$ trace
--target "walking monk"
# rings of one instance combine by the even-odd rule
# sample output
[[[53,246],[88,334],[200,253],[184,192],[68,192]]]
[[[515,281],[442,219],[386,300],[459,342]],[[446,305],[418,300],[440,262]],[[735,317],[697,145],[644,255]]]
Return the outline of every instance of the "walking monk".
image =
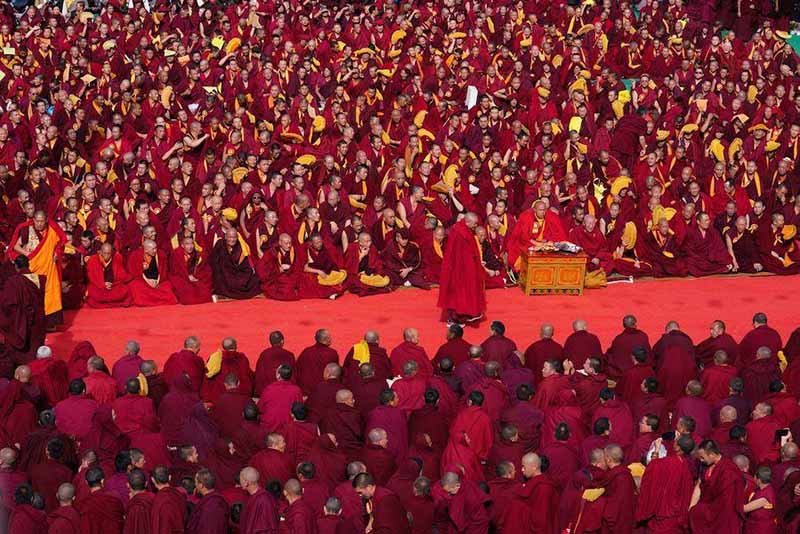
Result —
[[[9,242],[13,248],[9,253],[9,259],[13,260],[19,256],[26,256],[29,264],[28,268],[31,273],[45,276],[44,287],[45,297],[44,304],[48,327],[54,327],[62,322],[62,300],[61,273],[59,265],[59,260],[67,240],[66,236],[61,228],[56,224],[48,219],[44,211],[40,210],[35,212],[32,220],[21,224],[16,228]]]
[[[485,277],[479,249],[474,233],[478,223],[477,215],[470,212],[451,228],[442,264],[438,304],[443,312],[443,319],[451,323],[479,322],[486,310],[486,303],[484,283]]]

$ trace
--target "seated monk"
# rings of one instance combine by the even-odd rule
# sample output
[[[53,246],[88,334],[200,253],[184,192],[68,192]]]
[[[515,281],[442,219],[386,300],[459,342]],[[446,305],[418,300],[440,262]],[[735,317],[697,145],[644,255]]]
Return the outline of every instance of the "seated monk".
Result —
[[[257,264],[257,271],[261,284],[262,290],[267,298],[285,301],[299,300],[299,285],[304,263],[302,253],[298,254],[298,247],[294,246],[292,239],[288,234],[284,233],[278,237],[278,245],[264,255]]]
[[[212,250],[209,262],[211,266],[213,294],[234,299],[245,299],[255,297],[260,291],[260,284],[249,258],[249,248],[234,227],[225,230],[224,239],[217,241]]]
[[[507,262],[514,270],[519,270],[521,266],[521,259],[522,253],[534,244],[562,241],[566,239],[566,233],[563,228],[560,217],[549,208],[547,200],[540,199],[535,202],[532,208],[525,211],[521,214],[512,232],[508,237],[506,245],[508,255]]]
[[[430,283],[424,278],[420,248],[416,243],[410,240],[410,232],[405,228],[399,228],[393,231],[393,237],[386,245],[381,255],[387,274],[391,280],[392,286],[418,287],[424,289],[430,289]]]
[[[697,225],[688,228],[686,236],[682,245],[682,249],[686,257],[687,269],[692,276],[703,276],[726,273],[732,269],[732,260],[718,231],[712,227],[712,221],[708,213],[702,212],[696,216]]]
[[[682,277],[688,273],[684,260],[678,256],[678,244],[666,218],[661,218],[654,229],[646,234],[643,241],[644,258],[652,265],[654,277],[667,277],[671,276]]]
[[[625,276],[640,276],[652,274],[649,264],[635,257],[631,258],[623,256],[629,245],[632,249],[635,242],[635,226],[632,222],[625,226],[629,241],[625,244],[620,243],[619,247],[622,251],[618,249],[612,252],[606,238],[597,226],[597,220],[592,214],[586,214],[581,225],[569,231],[569,241],[581,247],[587,255],[586,287],[594,287],[604,285],[606,276],[615,273]]]
[[[397,219],[395,212],[392,208],[388,208],[383,209],[379,218],[372,226],[370,230],[374,245],[381,253],[389,243],[393,241],[393,235],[396,230],[402,227],[402,222]]]
[[[446,243],[446,234],[444,226],[436,226],[428,235],[424,236],[420,244],[425,279],[434,284],[438,284],[440,279],[443,257],[443,253]]]
[[[173,291],[172,286],[168,279],[168,264],[165,253],[157,249],[156,241],[147,239],[143,243],[142,248],[134,250],[128,258],[128,270],[132,277],[129,287],[134,304],[142,307],[176,304],[177,300]]]
[[[345,291],[343,284],[347,277],[347,272],[340,268],[341,261],[341,254],[334,245],[325,242],[320,234],[313,234],[305,244],[304,251],[305,261],[303,265],[303,272],[300,278],[300,290],[301,298],[327,298],[334,299]]]
[[[187,305],[210,302],[212,298],[211,276],[211,269],[195,242],[193,237],[184,236],[180,242],[180,246],[171,252],[170,259],[169,280],[173,287],[178,301],[182,304]]]
[[[485,289],[501,288],[505,287],[506,283],[505,277],[506,273],[506,268],[501,259],[496,256],[487,237],[486,229],[482,226],[475,227],[475,235],[478,242],[482,265],[486,274]]]
[[[752,234],[748,231],[747,224],[747,219],[744,215],[736,218],[734,225],[725,232],[725,240],[729,255],[732,259],[734,272],[751,273],[762,272],[763,266],[760,262],[760,256],[755,239]]]
[[[372,244],[372,239],[369,233],[362,232],[356,241],[348,246],[345,256],[345,266],[348,278],[348,289],[355,294],[362,297],[377,294],[391,292],[390,278],[384,274],[384,267],[377,250]]]
[[[122,257],[110,243],[104,243],[97,254],[89,257],[86,263],[86,270],[88,280],[87,305],[93,308],[102,308],[125,307],[132,305],[133,301],[127,283],[131,279],[124,266]]]
[[[784,275],[800,273],[800,253],[795,242],[797,228],[793,225],[785,225],[785,216],[781,213],[774,213],[771,218],[771,226],[764,231],[758,233],[758,244],[761,263],[768,272]]]

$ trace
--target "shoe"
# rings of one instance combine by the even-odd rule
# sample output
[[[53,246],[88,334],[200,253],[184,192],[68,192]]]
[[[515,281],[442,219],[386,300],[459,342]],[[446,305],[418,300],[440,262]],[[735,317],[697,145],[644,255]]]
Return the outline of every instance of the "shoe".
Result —
[[[334,299],[338,298],[338,294],[335,293],[327,297],[331,300],[336,300]]]
[[[409,281],[405,281],[403,284],[404,287],[411,287],[412,284]]]
[[[218,301],[218,295],[214,294],[213,296],[212,294],[212,301],[213,303],[217,303]]]

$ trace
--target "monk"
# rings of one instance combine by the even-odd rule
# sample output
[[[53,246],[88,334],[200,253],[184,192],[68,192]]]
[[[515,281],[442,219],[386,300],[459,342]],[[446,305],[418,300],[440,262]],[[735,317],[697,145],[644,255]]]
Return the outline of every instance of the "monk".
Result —
[[[540,339],[530,345],[524,353],[525,367],[532,371],[534,378],[533,385],[536,386],[542,378],[541,373],[544,363],[549,360],[563,361],[563,346],[553,339],[554,333],[554,329],[551,324],[545,323],[540,326]]]
[[[464,475],[467,480],[478,481],[484,479],[480,465],[480,461],[486,461],[493,442],[492,422],[482,408],[484,396],[480,391],[472,391],[467,398],[467,405],[458,414],[450,427],[449,440],[442,457],[442,465],[446,466],[458,464],[464,468]]]
[[[783,213],[773,213],[771,219],[771,225],[764,231],[758,233],[758,250],[761,263],[766,271],[782,275],[788,275],[800,272],[800,252],[796,244],[796,237],[797,227],[793,225],[786,225]]]
[[[564,366],[560,360],[546,360],[540,371],[543,378],[539,385],[532,402],[538,409],[543,410],[553,406],[560,390],[568,387],[569,383],[569,379],[564,376]]]
[[[354,243],[350,243],[345,253],[344,266],[347,273],[347,287],[353,293],[361,297],[390,292],[391,279],[385,275],[385,269],[378,250],[372,243],[372,238],[368,232],[362,232]]]
[[[357,408],[351,390],[343,389],[336,393],[336,403],[326,413],[320,423],[320,431],[335,436],[337,447],[346,454],[353,456],[362,448],[364,441],[363,417]]]
[[[302,534],[312,534],[317,531],[316,522],[316,518],[320,515],[320,511],[313,508],[306,500],[303,495],[303,488],[300,482],[296,479],[292,478],[284,484],[283,495],[289,505],[283,515],[283,522],[281,525],[281,531]]]
[[[239,476],[241,487],[247,492],[249,496],[242,510],[239,525],[241,534],[277,534],[279,525],[277,504],[271,494],[267,493],[259,483],[259,472],[251,467],[246,467],[241,472]]]
[[[449,323],[472,323],[480,321],[486,310],[486,303],[484,283],[485,274],[474,232],[478,224],[478,217],[473,213],[467,213],[464,218],[452,227],[449,234],[441,270],[439,294],[437,305],[442,309],[443,318]]]
[[[650,377],[655,377],[655,372],[651,364],[646,362],[651,358],[647,349],[643,347],[637,347],[633,349],[631,359],[634,365],[623,372],[621,376],[617,379],[616,392],[621,398],[630,404],[640,399],[642,394],[641,385],[644,380]]]
[[[697,378],[697,370],[694,355],[694,346],[690,337],[680,330],[679,324],[675,321],[669,321],[665,328],[665,332],[653,348],[655,369],[661,388],[670,408],[681,395],[688,381]]]
[[[777,355],[782,347],[782,342],[780,334],[774,329],[768,325],[768,319],[766,314],[761,311],[753,315],[752,323],[753,329],[746,334],[741,340],[739,344],[739,359],[734,363],[740,370],[746,367],[756,359],[756,354],[759,348],[763,347],[767,347],[770,351],[772,355]]]
[[[81,379],[76,379],[70,382],[69,389],[70,396],[58,403],[55,407],[56,422],[57,428],[66,434],[77,437],[79,439],[84,438],[89,432],[91,428],[91,422],[94,415],[98,408],[98,403],[85,394],[85,382]]]
[[[170,255],[169,268],[169,279],[178,301],[182,304],[186,305],[206,303],[212,301],[212,274],[209,264],[192,237],[186,236],[180,241],[180,247],[173,250]]]
[[[176,304],[177,300],[168,279],[168,265],[166,254],[158,249],[155,241],[147,239],[143,242],[142,247],[132,252],[129,257],[127,265],[131,280],[128,285],[134,304],[138,306],[154,306]]]
[[[12,261],[19,256],[27,256],[30,273],[44,276],[44,307],[48,326],[53,327],[62,322],[62,297],[60,259],[63,253],[67,238],[60,226],[48,218],[44,211],[38,210],[33,215],[32,219],[17,226],[9,241],[10,248],[9,257]]]
[[[743,525],[742,505],[745,501],[744,490],[744,481],[736,465],[728,458],[723,458],[716,443],[710,440],[701,442],[698,449],[698,457],[707,468],[703,474],[699,486],[695,487],[690,503],[689,520],[692,532],[700,534],[722,532],[740,532]]]
[[[433,369],[425,350],[419,343],[419,331],[413,328],[406,328],[403,332],[403,342],[392,350],[390,356],[393,376],[401,376],[403,366],[407,361],[412,360],[416,362],[421,376],[426,378],[433,375]]]
[[[182,530],[186,521],[187,507],[186,493],[170,485],[170,473],[168,468],[164,466],[158,466],[153,471],[151,475],[152,484],[156,492],[151,511],[151,533],[156,534],[167,534]]]
[[[370,410],[365,419],[365,429],[368,433],[375,428],[381,428],[386,435],[387,444],[382,447],[401,464],[405,459],[408,452],[408,434],[407,413],[401,404],[404,399],[401,394],[391,389],[386,389],[379,395],[380,405]],[[408,371],[412,382],[415,376],[415,362],[408,362]],[[424,402],[424,381],[421,379],[423,389],[419,396],[423,401],[420,405],[420,409]],[[403,380],[393,383],[393,387]],[[370,465],[363,457],[365,464]],[[370,470],[373,475],[378,475]]]
[[[602,348],[598,337],[588,331],[588,325],[586,321],[582,319],[578,319],[573,322],[573,332],[566,339],[564,345],[564,356],[577,368],[581,367],[587,358],[593,357],[602,360],[603,356]]]
[[[89,283],[87,293],[87,305],[94,308],[102,308],[125,307],[132,305],[133,301],[128,286],[130,278],[123,264],[122,256],[116,251],[110,243],[103,243],[98,254],[89,257],[86,263],[86,272]]]
[[[277,246],[267,252],[259,261],[256,268],[261,284],[262,290],[267,297],[276,300],[292,301],[300,298],[299,287],[305,261],[304,254],[299,247],[295,247],[290,236],[284,233],[279,236]]]
[[[225,237],[217,242],[214,246],[209,261],[212,270],[213,280],[212,286],[214,295],[235,299],[245,299],[255,297],[260,291],[260,284],[249,258],[249,248],[242,238],[234,228],[230,228],[225,231]]]
[[[475,481],[463,479],[455,472],[445,472],[441,480],[441,496],[437,491],[436,500],[441,502],[440,507],[446,509],[451,531],[470,533],[488,532],[490,519],[485,505],[490,501],[489,496],[481,490]]]
[[[433,366],[438,367],[439,363],[442,359],[447,358],[452,361],[456,367],[461,363],[467,361],[469,357],[468,352],[471,344],[464,339],[464,330],[459,324],[453,324],[448,327],[446,335],[446,342],[439,347],[432,361]]]
[[[405,228],[399,228],[394,231],[392,240],[387,243],[381,254],[387,276],[391,279],[393,286],[416,287],[423,289],[429,289],[432,285],[425,279],[420,249],[418,245],[412,241],[409,230]]]
[[[285,338],[281,331],[274,331],[269,333],[269,339],[270,347],[264,350],[259,356],[256,366],[254,382],[254,393],[259,394],[270,383],[276,380],[275,373],[278,367],[282,365],[293,367],[295,360],[294,354],[284,348]]]
[[[609,435],[611,442],[617,444],[626,449],[632,445],[634,440],[634,423],[630,407],[623,401],[617,398],[614,392],[608,388],[604,388],[599,393],[600,402],[598,407],[594,411],[592,418],[592,424],[600,418],[605,417],[611,422],[611,431]]]
[[[304,256],[303,273],[300,277],[300,282],[298,291],[300,298],[329,298],[333,300],[343,293],[347,272],[340,267],[343,262],[341,254],[333,245],[327,244],[320,234],[314,233],[304,245]]]
[[[703,397],[703,389],[699,380],[690,380],[685,387],[685,395],[676,402],[672,416],[675,426],[681,418],[688,417],[692,418],[695,423],[695,433],[702,438],[706,438],[710,435],[712,428],[712,422],[711,418],[712,408],[712,404]]]
[[[733,260],[728,253],[726,246],[718,232],[712,225],[711,217],[707,213],[701,212],[696,217],[697,225],[690,227],[682,245],[682,249],[686,257],[686,263],[689,274],[696,277],[725,273],[731,271],[733,267]]]
[[[377,381],[389,379],[393,376],[392,368],[392,364],[385,348],[381,347],[379,334],[373,330],[369,330],[364,335],[363,340],[353,345],[346,355],[342,366],[344,370],[345,380],[350,383],[358,380],[361,365],[368,363],[371,365]]]
[[[316,385],[323,381],[323,372],[327,364],[332,363],[339,364],[339,357],[337,352],[331,347],[332,341],[332,337],[329,331],[325,329],[320,329],[315,332],[314,345],[308,347],[303,350],[298,357],[296,364],[296,377],[297,383],[302,390],[303,395],[307,396],[311,394]]]
[[[262,415],[261,424],[267,432],[277,431],[282,425],[291,421],[290,410],[295,402],[303,402],[302,390],[292,382],[292,371],[291,367],[281,365],[276,372],[277,380],[267,385],[261,393],[257,406]]]
[[[377,486],[373,477],[367,473],[359,473],[353,480],[352,485],[365,503],[366,514],[369,518],[366,523],[371,526],[371,532],[378,534],[411,534],[406,511],[396,495],[385,488]]]
[[[506,508],[502,521],[507,527],[506,532],[523,532],[528,531],[550,534],[560,533],[558,516],[559,502],[559,490],[555,482],[547,473],[549,465],[547,460],[532,452],[524,455],[521,460],[522,472],[524,483],[517,487],[514,497]]]
[[[47,519],[49,527],[48,534],[73,534],[80,531],[80,514],[74,505],[75,495],[75,487],[70,483],[63,483],[58,489],[56,496],[59,505],[57,509],[48,515]]]
[[[193,392],[200,392],[206,372],[205,363],[199,355],[201,345],[199,339],[195,336],[189,336],[184,340],[183,349],[170,355],[165,364],[163,373],[167,383],[171,385],[181,380],[185,374],[188,378],[190,387]]]
[[[236,376],[239,382],[239,391],[245,395],[249,396],[253,395],[253,372],[250,367],[249,360],[245,354],[239,351],[236,339],[230,337],[223,339],[221,350],[215,352],[210,355],[206,364],[206,374],[201,391],[201,395],[204,400],[211,403],[215,403],[221,394],[225,391],[224,382],[225,378],[232,374]]]
[[[704,399],[714,405],[726,398],[728,394],[731,380],[737,376],[738,372],[736,368],[729,364],[728,354],[723,350],[719,350],[714,354],[713,363],[705,367],[700,374],[700,382],[702,386],[703,394]]]
[[[653,229],[644,236],[643,243],[643,255],[645,260],[652,265],[654,277],[684,277],[688,272],[686,261],[680,257],[679,246],[677,239],[667,220],[663,218],[658,221]]]
[[[771,483],[773,479],[773,474],[771,469],[767,466],[763,466],[758,468],[755,479],[756,485],[756,490],[748,498],[748,500],[744,507],[744,511],[746,515],[745,526],[745,532],[764,533],[773,533],[777,532],[777,515],[774,508],[777,503],[777,495]]]
[[[562,241],[567,238],[567,234],[562,225],[560,217],[548,207],[548,203],[544,200],[539,200],[534,203],[533,207],[522,212],[506,241],[506,249],[508,253],[508,265],[516,271],[521,269],[521,256],[529,247],[549,243]]]
[[[650,342],[647,333],[637,328],[637,318],[633,315],[627,315],[623,317],[622,324],[623,328],[622,332],[615,337],[605,353],[606,369],[607,374],[614,379],[620,378],[625,371],[632,367],[636,363],[631,359],[631,355],[636,348],[644,348],[648,356],[651,350]]]
[[[9,352],[9,360],[3,360],[0,376],[11,377],[15,365],[31,362],[40,346],[44,345],[46,332],[46,324],[44,304],[44,293],[45,281],[43,276],[32,273],[29,269],[29,259],[23,255],[14,260],[15,273],[4,281],[0,295],[0,329],[5,341],[5,350]]]
[[[137,378],[130,378],[126,384],[126,394],[113,401],[112,405],[115,415],[115,422],[120,431],[126,434],[132,434],[138,432],[156,432],[160,429],[152,399],[141,395],[141,384]]]
[[[735,225],[728,229],[724,235],[725,243],[732,260],[733,267],[732,271],[744,273],[757,273],[763,271],[764,267],[761,262],[760,255],[756,241],[753,235],[748,229],[747,218],[743,216],[736,217]]]
[[[130,499],[127,507],[123,534],[145,534],[151,532],[152,514],[152,508],[155,495],[146,489],[148,481],[145,473],[139,469],[135,469],[129,473],[127,482],[130,489]]]
[[[48,406],[54,406],[60,401],[66,398],[68,390],[68,370],[66,362],[53,357],[51,348],[46,346],[42,346],[37,350],[36,359],[29,364],[31,372],[31,384],[36,385],[41,391],[44,399]]]
[[[102,469],[98,467],[92,467],[86,471],[85,478],[90,494],[80,502],[79,508],[81,519],[81,526],[80,533],[85,534],[121,534],[124,522],[124,508],[119,498],[103,490],[105,476]]]
[[[694,484],[689,465],[695,444],[690,436],[680,436],[673,444],[675,454],[668,454],[662,458],[655,458],[648,463],[641,481],[635,516],[636,522],[644,522],[652,533],[657,534],[684,531],[689,527],[689,508]]]
[[[733,365],[738,361],[739,348],[737,343],[731,335],[726,332],[726,326],[724,322],[720,320],[714,320],[710,326],[710,336],[695,346],[695,354],[699,365],[705,366],[710,365],[713,361],[715,354],[721,350],[725,352],[729,363]]]
[[[201,497],[192,509],[186,527],[186,534],[227,534],[230,508],[225,499],[216,491],[217,485],[217,477],[209,470],[204,468],[195,473],[195,491]]]

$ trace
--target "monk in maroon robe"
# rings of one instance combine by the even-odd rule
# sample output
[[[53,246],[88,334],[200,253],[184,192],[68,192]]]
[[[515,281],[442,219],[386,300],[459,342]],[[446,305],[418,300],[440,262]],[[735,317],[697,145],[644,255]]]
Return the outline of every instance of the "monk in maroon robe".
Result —
[[[187,305],[206,303],[212,301],[212,275],[210,267],[202,252],[198,248],[193,238],[187,236],[182,239],[179,247],[171,252],[169,260],[169,279],[178,301],[182,304]]]
[[[361,297],[391,292],[390,279],[385,274],[385,269],[378,250],[372,243],[372,239],[369,233],[363,231],[358,237],[357,241],[349,244],[344,256],[344,266],[347,273],[346,285],[349,291]]]
[[[283,425],[291,421],[291,410],[294,403],[303,403],[302,392],[298,386],[292,382],[292,370],[288,367],[280,366],[277,372],[278,380],[268,385],[261,393],[258,403],[258,408],[261,413],[261,424],[267,432],[274,432]]]
[[[185,340],[183,349],[170,355],[165,364],[163,373],[164,377],[168,384],[173,384],[177,382],[184,382],[184,377],[188,377],[188,384],[192,391],[200,392],[206,372],[205,363],[199,355],[200,345],[200,340],[192,335]]]
[[[124,523],[124,508],[118,497],[103,490],[104,475],[102,470],[98,467],[92,467],[86,471],[85,478],[89,488],[90,494],[80,502],[78,507],[81,515],[81,534],[121,534]]]
[[[321,507],[319,511],[311,506],[303,495],[303,488],[297,479],[292,479],[284,484],[283,494],[289,504],[288,508],[283,513],[283,520],[280,526],[279,532],[283,533],[302,534],[316,534],[317,530],[316,525],[316,518],[323,512]]]
[[[181,531],[184,527],[187,515],[186,495],[183,491],[170,485],[170,475],[168,467],[159,466],[153,472],[151,476],[156,492],[151,511],[151,532],[159,534],[167,534],[177,531]]]
[[[364,442],[363,419],[358,409],[354,406],[355,402],[350,390],[340,390],[336,396],[336,404],[325,415],[320,424],[320,432],[331,434],[335,437],[337,447],[347,454],[354,455],[360,450]]]
[[[366,473],[360,473],[353,480],[353,487],[366,503],[365,508],[369,518],[366,525],[371,525],[371,532],[378,534],[410,534],[410,528],[406,512],[397,496],[385,488],[377,486],[372,476]]]
[[[742,338],[739,344],[739,359],[734,363],[740,370],[743,369],[756,359],[756,354],[758,349],[763,346],[769,348],[773,357],[776,357],[778,352],[782,347],[781,335],[774,329],[767,324],[767,318],[766,314],[759,312],[754,315],[752,323],[754,328]]]
[[[626,369],[617,380],[616,393],[624,400],[630,404],[635,401],[642,395],[641,384],[646,378],[655,377],[655,372],[651,364],[647,362],[650,356],[647,350],[643,347],[637,347],[633,349],[632,356],[633,366]]]
[[[533,372],[534,381],[533,385],[537,387],[542,378],[541,371],[545,362],[549,360],[554,360],[563,361],[563,346],[552,339],[554,332],[553,326],[549,324],[543,324],[540,329],[540,339],[530,345],[526,350],[524,354],[525,366]]]
[[[89,257],[86,263],[86,272],[88,281],[87,300],[87,306],[94,308],[128,307],[134,303],[128,286],[130,276],[125,268],[122,256],[116,252],[110,243],[104,243],[97,254]]]
[[[635,348],[644,348],[648,357],[646,362],[651,363],[649,356],[651,349],[648,334],[637,328],[637,319],[632,315],[626,315],[623,319],[623,331],[614,338],[605,355],[606,365],[606,373],[612,378],[616,380],[620,378],[622,374],[635,364],[631,357]]]
[[[282,485],[294,476],[294,467],[291,462],[291,458],[285,453],[286,443],[285,439],[279,434],[271,433],[267,435],[266,443],[267,447],[259,451],[250,458],[250,465],[259,472],[260,480],[264,480],[266,483],[273,480],[278,482]]]
[[[294,369],[295,359],[294,354],[283,347],[284,343],[284,335],[279,331],[274,331],[269,334],[270,347],[262,351],[256,364],[254,388],[254,394],[259,395],[268,384],[276,381],[276,370],[282,365],[286,365]]]
[[[695,352],[698,363],[707,366],[713,363],[714,357],[717,351],[722,350],[727,354],[727,359],[729,364],[734,365],[738,360],[739,349],[738,344],[726,331],[726,327],[724,322],[719,320],[714,320],[710,327],[710,336],[695,346]]]
[[[371,330],[365,333],[363,341],[355,345],[349,350],[344,359],[342,366],[344,373],[345,381],[352,386],[359,381],[360,373],[360,366],[365,363],[369,363],[373,369],[374,376],[377,381],[386,380],[393,377],[392,364],[386,349],[380,346],[378,333]],[[366,355],[360,352],[358,357],[356,357],[356,345],[366,345]]]
[[[428,289],[432,286],[425,278],[419,245],[412,241],[408,229],[400,228],[394,231],[394,239],[388,242],[381,254],[386,272],[395,287],[404,286]]]
[[[304,395],[307,396],[311,394],[316,385],[323,381],[323,371],[328,363],[339,363],[339,357],[337,351],[331,348],[332,338],[330,332],[324,329],[321,329],[315,332],[315,341],[314,345],[308,347],[303,350],[298,357],[296,364],[296,380]]]
[[[713,405],[724,399],[728,396],[729,388],[731,380],[738,375],[737,369],[729,363],[728,355],[725,351],[721,350],[714,355],[713,364],[707,365],[700,374],[700,381],[703,391],[703,398]]]
[[[206,402],[214,403],[225,390],[224,380],[230,375],[234,375],[239,383],[237,390],[241,393],[248,396],[253,395],[253,372],[250,367],[249,360],[245,354],[237,350],[237,341],[233,338],[225,338],[222,342],[222,348],[219,352],[219,367],[214,374],[210,369],[207,373],[201,389],[201,396]],[[208,359],[216,358],[216,354]]]
[[[66,362],[52,357],[49,347],[42,353],[37,353],[37,359],[30,362],[29,366],[31,371],[30,383],[38,386],[42,393],[43,398],[48,406],[54,406],[60,401],[67,397],[69,384],[68,377],[68,368]]]
[[[712,227],[712,221],[708,213],[700,213],[697,217],[697,225],[689,228],[682,245],[682,249],[686,257],[687,269],[692,276],[704,276],[729,272],[733,264],[733,260],[729,254],[725,245],[717,230]]]
[[[658,534],[687,530],[689,523],[689,508],[694,484],[693,477],[688,465],[691,460],[690,456],[694,447],[694,443],[689,436],[681,436],[675,443],[675,454],[668,454],[663,458],[657,458],[650,461],[641,480],[635,518],[639,522],[645,522],[651,533]]]
[[[506,247],[508,254],[508,265],[519,271],[521,267],[521,257],[523,252],[535,243],[554,242],[563,241],[567,238],[567,234],[563,227],[559,216],[549,209],[546,202],[541,200],[534,203],[533,207],[523,212],[519,217],[517,222],[506,241]]]
[[[271,494],[267,493],[259,483],[259,476],[257,471],[251,467],[247,467],[240,473],[240,482],[243,489],[248,493],[249,497],[242,510],[239,525],[241,534],[277,534],[279,526],[277,504]]]
[[[573,333],[568,336],[564,344],[564,352],[565,358],[569,359],[573,364],[575,368],[581,368],[586,360],[591,357],[597,358],[602,360],[604,354],[598,337],[587,330],[587,323],[583,320],[577,320],[573,322]]]
[[[177,300],[173,291],[172,286],[168,279],[169,273],[169,266],[166,255],[163,251],[158,250],[155,241],[145,240],[141,248],[132,252],[128,258],[127,267],[131,280],[128,284],[134,304],[138,306],[155,306],[176,304]]]
[[[195,476],[195,490],[201,497],[194,505],[188,520],[186,528],[187,534],[227,534],[230,508],[224,497],[217,492],[217,479],[213,473],[207,469],[201,469]]]
[[[447,338],[446,342],[439,347],[431,362],[434,367],[438,367],[441,360],[447,358],[451,360],[456,367],[469,359],[469,350],[472,345],[463,338],[463,328],[457,324],[453,324],[448,328],[446,336]]]
[[[45,511],[49,513],[55,510],[59,505],[57,498],[57,493],[61,484],[71,482],[73,475],[72,470],[63,463],[66,446],[64,442],[58,439],[53,439],[47,445],[45,461],[32,466],[30,470],[30,480],[32,488],[42,495],[45,503]]]
[[[10,377],[13,372],[13,364],[18,365],[32,360],[38,348],[44,344],[46,327],[44,308],[44,292],[45,282],[43,276],[32,274],[27,269],[28,259],[20,255],[15,261],[17,272],[4,281],[0,295],[0,331],[5,339],[6,350],[10,351],[11,361],[6,361],[0,369],[0,376]]]
[[[412,360],[417,363],[419,374],[426,378],[433,375],[433,369],[428,356],[423,347],[419,345],[419,334],[417,330],[412,328],[406,328],[403,333],[404,341],[392,350],[390,356],[392,367],[392,372],[394,376],[401,376],[405,362]]]
[[[73,380],[70,384],[70,396],[60,402],[55,406],[56,424],[58,429],[68,435],[74,436],[80,439],[84,438],[91,429],[91,422],[94,415],[98,408],[97,402],[93,399],[85,395],[85,385],[82,380]]]
[[[8,440],[7,445],[13,446],[18,443],[24,443],[26,438],[36,427],[37,416],[35,406],[28,400],[28,396],[24,392],[24,385],[14,378],[0,394],[0,423],[3,431],[2,435]]]
[[[540,410],[544,410],[553,405],[556,398],[560,390],[568,387],[569,379],[563,373],[564,369],[560,360],[549,360],[544,363],[540,373],[544,378],[539,384],[538,388],[532,401],[534,405]]]
[[[128,484],[130,488],[131,496],[127,506],[123,534],[146,534],[151,532],[152,518],[152,507],[156,495],[147,490],[147,477],[143,471],[139,470],[134,470],[128,476]]]
[[[259,280],[252,266],[249,254],[249,248],[233,227],[225,231],[225,237],[217,242],[212,250],[209,260],[212,271],[212,285],[214,294],[234,299],[247,299],[256,296],[261,290]]]
[[[507,505],[503,522],[506,527],[505,531],[510,533],[539,532],[546,534],[556,534],[560,531],[558,518],[559,500],[559,490],[552,478],[541,469],[547,469],[547,464],[543,464],[541,457],[533,453],[527,453],[521,460],[523,474],[525,481],[522,485],[518,486],[514,498]]]
[[[688,272],[685,260],[680,255],[678,241],[667,220],[662,218],[654,229],[643,236],[642,255],[647,262],[652,265],[654,276],[659,277],[684,277]]]
[[[475,481],[463,480],[457,473],[449,472],[443,475],[439,486],[434,487],[434,499],[439,508],[446,509],[450,531],[461,532],[475,534],[488,531],[490,520],[486,505],[489,501],[489,495],[482,491]]]
[[[141,395],[140,382],[136,379],[130,379],[126,387],[126,394],[116,399],[112,404],[115,415],[115,421],[121,432],[128,434],[139,432],[158,432],[159,424],[152,399]]]
[[[701,479],[699,499],[689,512],[689,519],[692,532],[699,534],[723,532],[740,532],[743,525],[744,481],[738,468],[729,458],[723,458],[717,445],[712,441],[707,440],[700,444],[698,457],[708,467],[704,472]]]
[[[80,514],[73,504],[74,494],[74,488],[61,488],[59,495],[63,500],[59,500],[60,506],[54,511],[48,515],[47,520],[49,527],[48,534],[75,534],[80,532]]]
[[[600,404],[594,412],[592,419],[592,424],[599,418],[604,417],[608,419],[611,424],[611,430],[609,437],[611,442],[617,444],[626,449],[633,443],[634,437],[634,423],[630,408],[625,402],[615,397],[614,392],[606,388],[599,392]]]
[[[369,433],[372,429],[381,428],[387,435],[388,445],[384,448],[401,463],[407,456],[409,439],[408,435],[407,412],[402,406],[400,394],[395,390],[385,390],[379,394],[380,404],[368,413],[365,419],[365,431]],[[424,381],[422,381],[422,389],[420,396],[424,402]],[[393,385],[397,385],[398,380]],[[376,475],[371,470],[371,474]]]
[[[341,254],[332,243],[327,243],[320,234],[313,234],[302,248],[303,258],[303,271],[299,279],[299,285],[298,294],[301,299],[322,298],[335,298],[344,292],[346,283],[346,271],[342,270],[343,260]]]
[[[455,224],[450,230],[441,271],[439,294],[437,305],[441,308],[445,319],[457,323],[478,321],[486,311],[485,284],[485,273],[474,231],[479,222],[476,214],[468,213],[463,220]]]
[[[474,463],[487,460],[493,441],[492,422],[482,409],[484,398],[482,393],[476,391],[471,393],[467,399],[467,407],[461,410],[451,425],[449,435],[449,440],[442,457],[443,469],[447,469],[451,466],[460,465],[465,469],[464,475],[468,480],[479,481],[484,478],[479,465]]]
[[[287,234],[281,234],[277,246],[270,250],[261,258],[256,266],[256,271],[261,281],[262,290],[267,298],[285,301],[299,300],[300,278],[303,274],[305,259],[304,251],[293,245],[291,237]]]
[[[665,332],[653,348],[655,368],[660,386],[670,407],[681,396],[686,385],[691,380],[697,378],[697,370],[694,355],[694,345],[688,335],[682,332],[676,321],[670,321],[665,328]]]

